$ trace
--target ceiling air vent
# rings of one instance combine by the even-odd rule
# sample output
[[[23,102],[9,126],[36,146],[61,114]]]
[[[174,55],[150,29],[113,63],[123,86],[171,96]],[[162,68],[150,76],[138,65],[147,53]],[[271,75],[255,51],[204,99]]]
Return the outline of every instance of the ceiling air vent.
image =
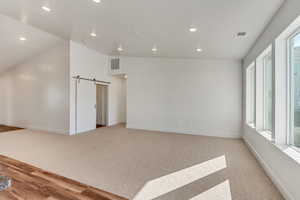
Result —
[[[247,36],[247,33],[245,32],[238,32],[237,35],[239,37],[243,37]]]
[[[111,70],[113,71],[120,70],[120,58],[115,58],[111,59]]]

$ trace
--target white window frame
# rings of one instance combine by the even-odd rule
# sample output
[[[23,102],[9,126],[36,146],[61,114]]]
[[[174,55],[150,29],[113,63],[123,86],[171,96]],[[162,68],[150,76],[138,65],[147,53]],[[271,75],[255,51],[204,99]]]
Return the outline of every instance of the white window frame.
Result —
[[[265,64],[266,58],[270,56],[271,57],[272,73],[272,77],[274,72],[273,67],[273,63],[272,56],[273,54],[272,49],[272,45],[268,53],[268,54],[265,55],[263,59],[263,78],[263,127],[264,131],[268,132],[268,133],[272,134],[273,130],[273,118],[272,121],[272,125],[271,129],[268,129],[266,125],[267,124],[266,117],[268,111],[266,107],[266,97],[267,93],[266,88],[266,70],[267,72],[266,66],[266,62]],[[274,90],[273,77],[271,83],[272,87],[272,91]],[[273,105],[272,107],[272,119],[273,117],[273,111],[274,113]],[[272,93],[272,103],[274,99],[274,96]]]
[[[255,127],[256,115],[256,75],[256,70],[255,63],[252,63],[247,67],[246,72],[246,122],[249,126],[253,128]],[[254,87],[254,91],[252,95],[252,92],[251,87]],[[252,79],[254,80],[251,80]]]
[[[287,135],[286,142],[287,140],[287,145],[300,152],[300,148],[295,146],[294,145],[294,132],[293,134],[294,128],[294,80],[294,75],[293,67],[291,59],[291,40],[300,33],[300,25],[287,39],[286,43],[287,47],[287,66],[288,74],[287,72],[288,77],[287,90],[287,100],[288,104],[287,113],[287,121],[288,121],[287,126],[288,132],[287,130]]]
[[[291,124],[293,123],[291,117],[291,105],[290,107],[291,99],[290,101],[291,93],[291,87],[290,52],[290,39],[299,31],[300,25],[300,15],[277,37],[274,43],[275,45],[275,77],[274,75],[275,83],[275,113],[274,118],[275,124],[274,128],[275,136],[275,143],[280,145],[284,145],[292,147],[290,139],[291,135]]]
[[[271,60],[272,58],[272,47],[270,47],[262,59],[263,63],[263,86],[262,84],[263,90],[263,130],[268,133],[271,134],[272,134],[273,130],[273,126],[271,129],[268,129],[266,126],[267,121],[266,120],[267,111],[266,104],[267,99],[266,98],[266,92],[267,94],[266,87],[266,73],[267,69],[266,68],[266,64],[265,62],[267,57],[271,56]],[[272,81],[272,90],[274,90],[273,79]],[[272,112],[272,114],[274,110],[272,105]],[[272,69],[272,75],[274,72],[274,70]],[[274,100],[273,94],[272,96],[272,100]],[[272,68],[273,68],[273,60],[272,62]],[[272,120],[272,127],[273,125],[273,118]],[[272,115],[273,117],[273,114]]]
[[[274,140],[275,135],[274,134],[274,106],[273,104],[272,107],[273,111],[272,122],[272,130],[267,130],[265,124],[266,124],[265,119],[265,114],[267,110],[265,107],[265,58],[271,54],[272,58],[272,65],[273,77],[274,75],[274,71],[273,50],[273,45],[271,44],[257,57],[256,62],[256,115],[256,130],[260,133],[267,137],[270,140]],[[273,103],[274,105],[274,78],[272,78],[273,96]]]

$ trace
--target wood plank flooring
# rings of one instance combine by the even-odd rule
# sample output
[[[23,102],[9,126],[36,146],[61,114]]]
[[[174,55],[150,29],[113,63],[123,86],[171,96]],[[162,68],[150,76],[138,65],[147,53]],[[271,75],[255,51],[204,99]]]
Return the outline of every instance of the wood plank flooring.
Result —
[[[22,128],[8,126],[2,125],[0,125],[0,133],[3,132],[13,131],[17,130],[21,130]]]
[[[25,163],[0,155],[0,174],[12,178],[12,187],[5,191],[0,192],[0,199],[3,200],[127,200],[127,199],[95,188],[61,176],[43,170]]]

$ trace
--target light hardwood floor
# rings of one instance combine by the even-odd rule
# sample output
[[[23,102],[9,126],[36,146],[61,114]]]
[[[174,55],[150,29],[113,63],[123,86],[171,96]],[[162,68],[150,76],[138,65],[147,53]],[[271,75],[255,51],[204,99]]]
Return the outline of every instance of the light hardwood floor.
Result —
[[[12,185],[9,189],[0,192],[0,199],[3,200],[128,200],[118,196],[86,185],[78,182],[43,170],[19,161],[0,155],[0,174],[12,178]]]
[[[0,125],[0,133],[3,132],[13,131],[17,130],[21,130],[22,128],[8,126],[2,125]]]
[[[148,200],[151,195],[156,200],[190,200],[197,196],[201,199],[205,195],[228,195],[221,200],[229,200],[228,194],[235,200],[282,200],[283,198],[248,149],[242,140],[236,139],[228,139],[148,131],[127,129],[121,126],[103,128],[76,136],[69,136],[37,131],[23,130],[0,134],[0,150],[2,154],[54,173],[109,192],[131,199],[138,196],[137,200]],[[204,198],[210,200],[214,198]]]

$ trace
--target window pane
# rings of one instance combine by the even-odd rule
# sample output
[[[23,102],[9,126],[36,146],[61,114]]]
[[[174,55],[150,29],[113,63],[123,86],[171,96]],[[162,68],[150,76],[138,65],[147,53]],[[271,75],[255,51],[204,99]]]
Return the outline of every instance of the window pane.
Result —
[[[272,131],[273,117],[273,103],[272,105],[273,99],[273,90],[272,71],[272,56],[270,52],[269,54],[265,56],[263,61],[264,71],[264,129],[270,131]]]
[[[248,119],[248,123],[252,125],[255,125],[255,67],[253,66],[248,69],[248,102],[249,110]]]
[[[292,144],[298,147],[300,147],[300,34],[299,32],[291,41],[291,50],[290,59],[292,71],[293,78],[292,81],[292,92],[291,90],[292,96],[291,100],[292,112],[293,116],[292,117],[292,136],[291,140]]]

